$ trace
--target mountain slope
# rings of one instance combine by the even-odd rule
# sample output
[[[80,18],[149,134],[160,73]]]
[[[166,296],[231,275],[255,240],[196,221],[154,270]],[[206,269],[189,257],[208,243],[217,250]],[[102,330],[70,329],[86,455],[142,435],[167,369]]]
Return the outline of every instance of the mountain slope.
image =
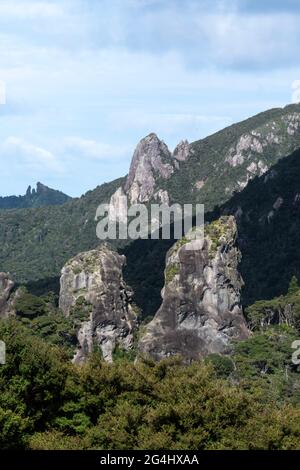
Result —
[[[242,302],[243,306],[249,305],[260,299],[269,299],[286,293],[291,279],[294,274],[300,280],[300,149],[292,154],[281,159],[262,176],[254,178],[242,191],[237,193],[223,205],[206,214],[206,221],[216,220],[222,215],[234,215],[237,221],[238,233],[238,243],[242,256],[239,269],[245,284],[242,291]],[[125,278],[135,291],[135,301],[146,314],[152,316],[162,302],[160,292],[163,286],[164,279],[163,275],[165,255],[174,241],[164,240],[138,240],[123,250],[127,260],[127,266],[125,270]]]
[[[188,157],[180,163],[180,171],[174,172],[167,181],[160,181],[160,189],[168,191],[170,201],[183,202],[199,202],[205,204],[205,211],[210,210],[229,199],[234,192],[242,190],[253,177],[262,174],[282,157],[291,153],[300,147],[300,105],[298,104],[267,111],[220,131],[206,138],[190,144],[190,149]]]
[[[230,199],[234,191],[241,191],[250,179],[265,172],[281,157],[287,155],[300,146],[300,105],[292,105],[267,111],[247,120],[229,127],[213,135],[194,143],[181,142],[172,154],[163,142],[159,140],[155,134],[151,134],[141,141],[137,147],[128,177],[103,185],[79,199],[75,199],[61,206],[43,208],[6,211],[0,211],[0,241],[1,245],[0,262],[1,270],[11,273],[17,282],[37,281],[57,276],[66,260],[81,251],[92,249],[99,244],[96,234],[95,212],[98,204],[109,201],[113,195],[126,194],[130,202],[141,201],[147,203],[154,202],[204,203],[207,211],[211,210]],[[140,240],[140,244],[134,242],[134,248],[127,247],[125,251],[129,252],[127,273],[132,282],[134,288],[141,276],[144,288],[139,295],[143,296],[155,282],[155,290],[159,290],[164,278],[159,274],[165,253],[155,241]],[[148,294],[142,302],[150,302],[145,313],[153,314],[157,306],[157,300],[153,303]],[[151,272],[144,272],[145,262],[151,267],[156,262],[156,269]],[[153,254],[152,249],[154,245],[157,257]],[[170,243],[166,242],[166,247],[170,248]],[[141,246],[147,249],[141,251]]]
[[[108,202],[116,188],[123,180],[119,179],[110,183],[104,184],[89,192],[80,198],[72,200],[61,206],[51,206],[34,209],[0,210],[0,238],[1,242],[0,261],[1,270],[9,272],[17,282],[35,281],[52,277],[58,275],[62,267],[67,260],[78,253],[96,247],[99,243],[96,234],[94,220],[97,206],[101,203]]]
[[[25,195],[21,196],[14,196],[0,197],[0,209],[8,209],[29,208],[33,208],[46,206],[51,205],[60,205],[65,203],[72,198],[70,197],[60,191],[55,190],[48,187],[39,182],[38,182],[35,190],[29,186]]]
[[[238,223],[239,243],[242,254],[242,259],[240,268],[245,284],[243,295],[243,304],[248,304],[260,299],[269,299],[287,292],[289,283],[294,274],[300,279],[300,149],[289,156],[282,159],[276,164],[263,176],[255,178],[242,192],[237,194],[216,212],[216,217],[222,214],[234,214]]]

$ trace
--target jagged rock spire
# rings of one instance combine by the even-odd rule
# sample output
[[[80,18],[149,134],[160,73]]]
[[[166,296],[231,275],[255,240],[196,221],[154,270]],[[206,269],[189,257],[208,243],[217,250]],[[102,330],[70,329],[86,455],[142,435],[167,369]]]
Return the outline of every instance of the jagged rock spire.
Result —
[[[135,150],[130,167],[129,173],[124,188],[125,192],[129,197],[131,203],[146,202],[154,195],[156,177],[160,177],[166,179],[170,177],[174,170],[174,162],[171,154],[166,144],[158,138],[155,133],[151,133],[140,141]]]

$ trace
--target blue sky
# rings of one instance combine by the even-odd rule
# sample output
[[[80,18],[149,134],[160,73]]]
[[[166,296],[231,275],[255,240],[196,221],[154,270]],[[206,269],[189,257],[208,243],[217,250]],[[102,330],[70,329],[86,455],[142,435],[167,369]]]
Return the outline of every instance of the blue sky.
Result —
[[[28,185],[40,181],[74,196],[127,173],[131,157],[137,142],[150,132],[156,132],[172,149],[181,139],[196,140],[239,120],[269,108],[287,104],[293,101],[292,83],[300,79],[300,1],[284,1],[228,0],[224,1],[204,0],[0,0],[0,95],[5,83],[6,103],[0,105],[0,195],[24,193]]]

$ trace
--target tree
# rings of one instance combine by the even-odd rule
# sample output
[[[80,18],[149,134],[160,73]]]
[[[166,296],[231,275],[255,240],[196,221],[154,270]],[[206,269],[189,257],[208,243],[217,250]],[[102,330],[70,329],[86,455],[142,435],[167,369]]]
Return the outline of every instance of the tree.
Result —
[[[292,294],[296,293],[300,288],[299,286],[297,277],[295,275],[293,276],[292,277],[289,285],[288,292],[289,295]]]

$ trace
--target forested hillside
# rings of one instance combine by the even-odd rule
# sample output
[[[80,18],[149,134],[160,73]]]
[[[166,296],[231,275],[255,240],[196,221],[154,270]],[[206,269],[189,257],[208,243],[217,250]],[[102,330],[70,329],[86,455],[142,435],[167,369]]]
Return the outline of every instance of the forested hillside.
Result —
[[[39,182],[38,181],[36,189],[29,186],[27,190],[25,195],[19,196],[14,196],[0,197],[0,209],[14,209],[35,207],[40,207],[52,205],[60,205],[66,202],[71,199],[71,198],[60,191],[55,190],[48,187]]]

